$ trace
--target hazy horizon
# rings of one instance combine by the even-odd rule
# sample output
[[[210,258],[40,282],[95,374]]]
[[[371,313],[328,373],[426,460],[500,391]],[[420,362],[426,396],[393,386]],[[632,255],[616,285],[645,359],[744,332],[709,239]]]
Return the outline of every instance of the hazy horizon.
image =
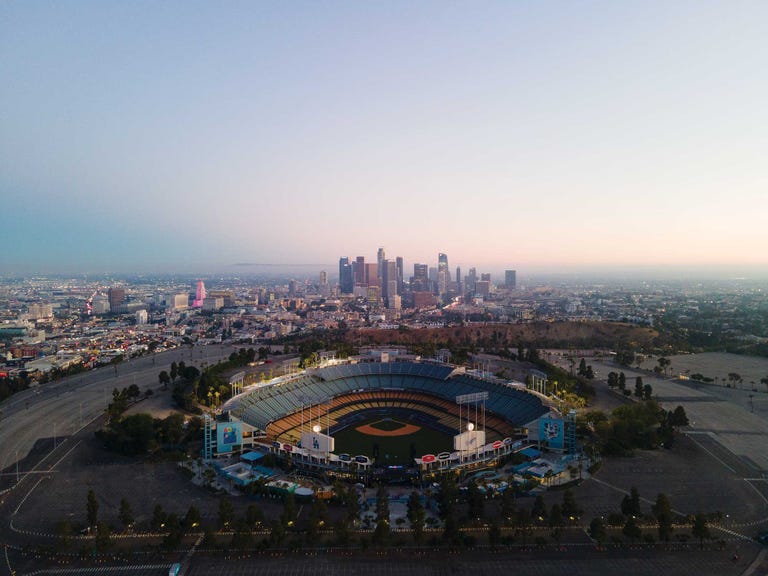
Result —
[[[435,264],[438,252],[447,252],[452,272],[457,264],[495,273],[509,267],[522,273],[642,270],[753,273],[765,275],[768,259],[766,142],[768,82],[759,71],[768,56],[768,3],[695,3],[597,1],[582,3],[289,3],[232,2],[227,4],[62,2],[58,3],[5,3],[0,9],[0,186],[0,240],[4,248],[1,274],[130,272],[237,273],[239,262],[325,269],[333,276],[340,256],[375,258],[378,245],[407,261]]]

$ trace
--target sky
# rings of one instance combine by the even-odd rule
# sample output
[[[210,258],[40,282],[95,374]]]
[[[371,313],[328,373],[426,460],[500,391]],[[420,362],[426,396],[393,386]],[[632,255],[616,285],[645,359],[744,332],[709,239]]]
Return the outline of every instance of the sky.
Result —
[[[708,1],[300,2],[184,2],[3,2],[0,10],[0,272],[229,272],[264,263],[280,267],[327,266],[332,274],[340,256],[375,258],[378,246],[411,262],[436,264],[438,251],[447,253],[453,265],[553,271],[619,267],[733,267],[765,269],[768,264],[768,46],[766,2]]]

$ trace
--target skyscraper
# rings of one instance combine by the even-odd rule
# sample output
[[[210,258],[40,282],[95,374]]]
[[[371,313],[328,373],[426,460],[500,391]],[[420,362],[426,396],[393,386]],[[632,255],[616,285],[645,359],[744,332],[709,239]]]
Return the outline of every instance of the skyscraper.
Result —
[[[341,257],[339,261],[339,284],[341,293],[345,294],[349,294],[353,293],[354,283],[352,272],[352,268],[348,257]]]
[[[383,260],[383,270],[381,275],[382,279],[382,294],[388,303],[390,298],[397,295],[397,266],[395,261],[389,260]],[[387,305],[390,306],[389,302]]]
[[[475,291],[475,286],[477,279],[476,267],[475,269],[474,267],[469,269],[469,272],[466,279],[465,286],[465,293],[469,294],[473,294]]]
[[[383,273],[383,263],[386,258],[385,251],[383,247],[379,247],[377,254],[377,265],[378,277],[381,278]]]
[[[505,270],[505,288],[513,290],[516,288],[516,270]]]
[[[463,295],[462,284],[461,268],[457,266],[456,271],[456,291],[459,295]]]
[[[414,271],[411,290],[415,292],[429,291],[428,268],[427,264],[422,264],[416,263],[414,266]]]
[[[206,290],[204,282],[202,279],[197,281],[196,288],[195,297],[193,301],[193,308],[201,308],[205,299],[206,295]]]
[[[396,257],[397,277],[397,284],[398,282],[397,288],[398,294],[403,294],[403,286],[404,270],[403,272],[404,264],[403,257],[398,256]]]
[[[365,268],[365,282],[367,286],[380,286],[379,278],[378,265],[375,263],[366,263]]]
[[[354,265],[354,283],[357,285],[362,286],[366,284],[365,277],[365,256],[357,256]]]
[[[448,259],[447,255],[443,253],[439,253],[438,258],[438,274],[443,271],[445,274],[445,282],[449,283],[451,279],[450,277],[450,273],[448,265]]]

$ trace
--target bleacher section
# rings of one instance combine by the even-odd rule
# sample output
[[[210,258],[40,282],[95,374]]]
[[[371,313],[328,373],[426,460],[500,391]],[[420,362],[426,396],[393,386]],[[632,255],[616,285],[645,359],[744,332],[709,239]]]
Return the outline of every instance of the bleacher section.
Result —
[[[274,385],[256,389],[240,398],[232,411],[235,416],[265,432],[271,423],[281,420],[280,430],[277,435],[284,434],[300,425],[302,408],[322,405],[321,412],[325,413],[342,408],[341,402],[351,411],[367,408],[376,408],[382,397],[370,397],[362,392],[385,391],[415,392],[429,395],[445,412],[443,416],[451,415],[456,408],[455,397],[459,395],[487,391],[489,395],[485,408],[512,426],[523,426],[546,413],[548,409],[536,395],[464,374],[451,375],[454,371],[452,366],[423,362],[396,362],[382,363],[374,362],[328,366],[310,374],[306,373],[292,379],[285,379]],[[418,406],[420,411],[428,413],[415,396],[392,399]],[[354,403],[355,393],[359,395],[360,404]]]
[[[387,411],[389,415],[411,413],[424,416],[433,424],[433,428],[440,429],[447,433],[457,434],[462,426],[459,406],[454,402],[422,392],[411,392],[399,390],[373,390],[353,393],[337,397],[320,412],[315,412],[315,420],[321,422],[322,427],[330,430],[330,435],[348,426],[369,418],[372,412]],[[300,440],[302,427],[305,432],[309,431],[309,415],[298,413],[280,419],[268,425],[267,432],[268,439],[295,444]],[[515,435],[514,426],[493,414],[485,413],[485,428],[488,441],[500,440]]]

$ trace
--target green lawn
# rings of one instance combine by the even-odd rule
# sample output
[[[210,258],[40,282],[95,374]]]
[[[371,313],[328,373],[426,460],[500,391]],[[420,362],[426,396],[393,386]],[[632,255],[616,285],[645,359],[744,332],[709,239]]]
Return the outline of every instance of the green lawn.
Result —
[[[378,465],[386,465],[391,464],[408,465],[412,464],[412,458],[452,450],[452,436],[429,428],[422,425],[419,431],[409,435],[390,437],[371,436],[357,432],[355,428],[367,424],[383,430],[394,430],[402,426],[398,422],[390,420],[383,420],[379,415],[367,421],[359,423],[338,433],[332,433],[335,440],[335,454],[347,453],[352,456],[365,455],[374,458],[378,446],[378,457],[376,461]]]

